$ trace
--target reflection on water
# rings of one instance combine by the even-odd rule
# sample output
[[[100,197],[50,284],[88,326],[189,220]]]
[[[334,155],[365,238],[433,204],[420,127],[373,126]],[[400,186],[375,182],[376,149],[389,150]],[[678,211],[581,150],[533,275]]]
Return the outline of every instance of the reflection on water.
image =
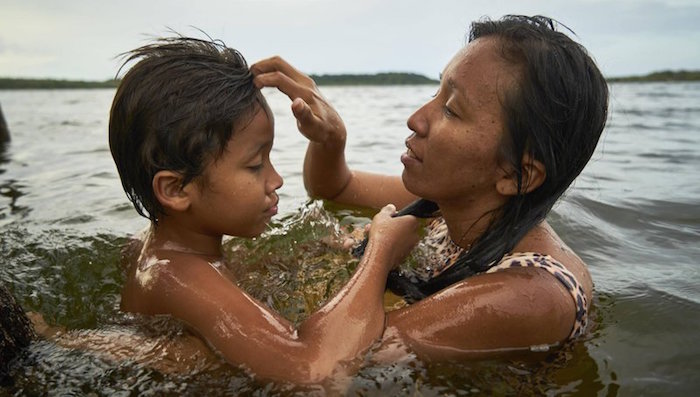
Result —
[[[593,160],[550,217],[551,223],[589,265],[596,285],[592,330],[584,339],[560,349],[484,361],[439,364],[422,362],[414,357],[390,364],[367,364],[356,376],[312,389],[254,379],[243,370],[224,365],[182,373],[164,370],[138,359],[115,360],[88,349],[74,349],[49,341],[35,341],[14,368],[13,383],[0,394],[56,395],[81,394],[136,394],[209,395],[214,394],[301,395],[323,389],[363,395],[558,395],[693,395],[700,385],[695,374],[700,365],[700,289],[696,260],[700,257],[700,186],[695,182],[700,164],[700,84],[613,84],[611,120]],[[114,90],[0,91],[0,102],[14,138],[0,154],[0,279],[26,309],[41,313],[48,323],[86,339],[100,337],[114,331],[131,333],[131,337],[149,337],[149,328],[118,312],[119,292],[124,278],[119,269],[120,248],[130,234],[142,229],[147,222],[137,217],[125,197],[109,154],[106,136],[108,111]],[[267,234],[254,240],[232,238],[226,242],[228,257],[241,265],[233,270],[242,287],[293,322],[299,323],[346,282],[358,262],[338,246],[342,228],[362,227],[372,213],[307,200],[300,173],[306,142],[297,132],[287,98],[273,90],[265,91],[276,118],[276,141],[271,158],[286,181],[280,192],[281,214]],[[404,122],[411,112],[432,95],[435,87],[326,87],[324,92],[344,116],[349,130],[348,159],[355,168],[399,174],[403,139],[409,134]],[[180,324],[170,324],[164,329],[176,336],[184,332]]]
[[[165,370],[148,357],[161,351],[143,353],[132,348],[121,355],[113,349],[124,349],[123,342],[110,342],[115,326],[123,333],[120,337],[152,344],[154,350],[163,344],[152,335],[169,334],[174,338],[183,332],[181,324],[159,324],[156,333],[149,324],[136,326],[130,316],[118,313],[116,307],[118,289],[123,277],[115,265],[123,240],[82,242],[70,247],[58,247],[48,250],[40,246],[53,244],[48,236],[41,244],[33,244],[22,254],[10,253],[29,265],[23,273],[15,274],[15,287],[23,281],[42,291],[40,296],[16,287],[14,293],[23,299],[23,304],[45,314],[48,320],[70,329],[88,329],[68,336],[77,340],[73,343],[41,341],[33,344],[17,366],[14,373],[15,385],[9,390],[20,390],[28,394],[51,394],[62,395],[92,390],[110,394],[119,391],[142,391],[197,394],[206,390],[226,390],[235,395],[261,389],[274,393],[305,393],[310,390],[292,385],[256,381],[240,369],[217,365],[181,372]],[[243,266],[235,270],[242,286],[254,296],[296,323],[300,322],[332,296],[350,276],[357,262],[347,251],[339,247],[339,222],[318,203],[311,203],[298,214],[289,215],[280,221],[278,229],[256,240],[230,239],[226,245],[230,259],[242,261]],[[421,394],[434,395],[464,391],[481,394],[540,394],[550,391],[568,391],[595,392],[616,386],[613,380],[602,381],[595,360],[590,356],[584,343],[578,342],[561,349],[485,361],[439,364],[424,363],[413,356],[394,364],[368,364],[353,378],[328,387],[335,391],[339,387],[350,394],[371,395]],[[10,246],[18,246],[25,237],[18,233]],[[356,219],[359,213],[345,212]],[[2,274],[3,281],[13,275]],[[68,239],[65,235],[54,239]]]

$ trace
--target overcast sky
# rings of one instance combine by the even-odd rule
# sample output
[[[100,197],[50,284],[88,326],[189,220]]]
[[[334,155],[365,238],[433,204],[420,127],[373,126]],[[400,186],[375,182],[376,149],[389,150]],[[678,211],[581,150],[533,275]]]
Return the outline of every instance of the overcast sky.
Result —
[[[484,16],[497,18],[505,14],[540,14],[556,18],[576,32],[578,41],[588,48],[606,76],[641,74],[664,69],[700,69],[700,0],[535,0],[246,0],[192,0],[188,1],[140,0],[99,1],[77,0],[0,0],[0,76],[102,80],[113,77],[119,65],[116,55],[146,43],[149,37],[167,34],[167,26],[186,35],[201,35],[191,27],[196,27],[242,52],[250,63],[274,54],[279,54],[307,73],[372,73],[386,71],[414,72],[435,78],[454,53],[464,44],[469,23]]]

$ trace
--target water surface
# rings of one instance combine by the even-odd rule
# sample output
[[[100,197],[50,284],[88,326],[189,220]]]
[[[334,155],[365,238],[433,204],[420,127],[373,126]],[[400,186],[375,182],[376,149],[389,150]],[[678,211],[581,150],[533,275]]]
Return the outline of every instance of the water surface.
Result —
[[[350,394],[375,395],[398,394],[441,395],[499,394],[660,395],[694,395],[700,386],[697,375],[700,368],[700,275],[698,268],[700,227],[700,84],[696,83],[612,84],[611,119],[591,163],[550,216],[550,223],[590,266],[596,289],[594,326],[589,336],[563,349],[530,356],[476,362],[433,364],[414,359],[390,365],[366,367],[345,386]],[[147,223],[136,215],[122,191],[107,145],[108,110],[115,90],[77,90],[0,91],[0,100],[13,140],[0,154],[0,281],[11,289],[25,308],[42,314],[51,325],[89,332],[131,327],[132,319],[118,312],[119,291],[123,278],[118,266],[119,250],[128,235],[143,228]],[[300,179],[306,141],[296,130],[286,97],[271,90],[265,91],[276,118],[276,141],[271,158],[286,181],[280,192],[280,214],[268,236],[252,241],[231,240],[229,254],[244,261],[242,286],[293,321],[300,321],[350,275],[355,263],[344,253],[330,248],[318,239],[333,234],[339,224],[366,223],[369,213],[309,202]],[[89,351],[66,349],[47,340],[34,343],[15,366],[14,386],[0,390],[0,394],[157,394],[302,395],[310,390],[253,379],[240,370],[227,367],[184,374],[165,373],[132,361],[110,361]],[[349,132],[347,158],[353,168],[399,175],[402,169],[399,158],[407,131],[405,119],[434,93],[435,86],[402,87],[323,87],[323,91],[344,117]]]

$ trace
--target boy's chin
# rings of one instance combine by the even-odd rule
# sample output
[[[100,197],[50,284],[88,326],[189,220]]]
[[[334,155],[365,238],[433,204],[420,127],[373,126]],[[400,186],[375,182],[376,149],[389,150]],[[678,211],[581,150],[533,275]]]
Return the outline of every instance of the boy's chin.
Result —
[[[258,229],[252,230],[248,233],[239,236],[246,238],[251,238],[249,239],[260,237],[267,229],[267,225],[264,225],[264,226]]]

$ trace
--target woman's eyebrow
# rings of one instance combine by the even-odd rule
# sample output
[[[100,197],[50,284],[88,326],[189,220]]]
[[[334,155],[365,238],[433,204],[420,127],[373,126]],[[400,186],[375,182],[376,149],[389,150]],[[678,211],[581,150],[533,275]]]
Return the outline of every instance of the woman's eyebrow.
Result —
[[[468,95],[467,94],[466,90],[459,86],[457,84],[452,78],[448,78],[447,80],[447,84],[451,91],[453,93],[464,102],[469,103],[470,99]]]
[[[448,78],[447,81],[447,85],[454,91],[461,93],[461,92],[457,86],[457,85],[453,79],[452,78]]]

